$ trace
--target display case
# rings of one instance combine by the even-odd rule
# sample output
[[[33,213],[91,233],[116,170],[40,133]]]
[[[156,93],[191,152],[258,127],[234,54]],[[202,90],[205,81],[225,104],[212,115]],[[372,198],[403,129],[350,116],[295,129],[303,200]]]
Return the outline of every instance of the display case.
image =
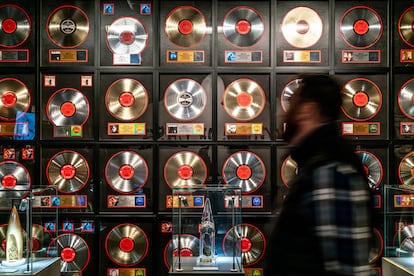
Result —
[[[241,229],[241,201],[242,194],[239,188],[211,186],[200,188],[173,188],[172,204],[173,226],[173,235],[167,258],[171,258],[170,275],[199,275],[244,275],[241,257],[243,245]]]

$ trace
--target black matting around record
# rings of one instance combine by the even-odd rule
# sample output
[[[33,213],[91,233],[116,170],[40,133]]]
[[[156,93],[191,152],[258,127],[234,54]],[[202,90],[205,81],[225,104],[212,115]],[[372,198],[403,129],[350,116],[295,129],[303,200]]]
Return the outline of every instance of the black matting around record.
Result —
[[[394,109],[394,136],[399,139],[410,140],[414,137],[414,104],[412,100],[414,93],[414,80],[411,75],[407,74],[395,74],[394,89],[393,97]]]
[[[408,0],[403,2],[397,1],[393,2],[394,6],[392,18],[395,23],[393,26],[393,30],[395,34],[393,39],[395,48],[393,54],[394,66],[399,67],[412,67],[414,64],[414,32],[412,27],[412,23],[414,16],[414,1]]]
[[[328,44],[329,31],[330,31],[328,19],[329,13],[328,1],[278,1],[276,9],[276,35],[274,39],[276,42],[276,57],[278,66],[327,66],[329,61],[328,52],[329,45]]]
[[[233,2],[231,1],[219,1],[217,20],[218,34],[217,42],[218,60],[218,66],[270,66],[270,56],[269,52],[270,46],[270,7],[268,2],[242,1]]]
[[[76,0],[69,4],[65,1],[59,0],[51,2],[45,0],[41,2],[40,29],[40,42],[41,56],[40,61],[42,66],[71,66],[75,65],[82,66],[91,66],[95,64],[95,47],[96,43],[95,34],[95,3],[90,1],[80,0]]]
[[[335,4],[335,23],[334,27],[335,41],[335,67],[340,68],[371,68],[386,67],[388,63],[388,50],[387,46],[388,32],[387,15],[388,9],[387,1],[378,1],[337,1]]]
[[[100,20],[101,24],[100,31],[100,66],[151,66],[153,63],[153,43],[154,39],[153,23],[154,17],[157,13],[153,9],[152,1],[146,1],[144,2],[135,0],[131,1],[119,1],[111,2],[100,0]]]

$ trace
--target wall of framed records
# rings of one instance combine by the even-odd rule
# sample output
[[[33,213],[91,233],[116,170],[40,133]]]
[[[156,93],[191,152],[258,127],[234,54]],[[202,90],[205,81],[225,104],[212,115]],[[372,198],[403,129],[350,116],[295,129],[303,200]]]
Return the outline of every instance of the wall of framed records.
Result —
[[[414,1],[371,0],[353,1],[329,0],[302,1],[272,0],[202,0],[135,0],[109,1],[67,0],[45,1],[6,0],[0,6],[0,188],[19,191],[22,187],[36,189],[35,209],[37,230],[45,233],[40,243],[49,255],[62,253],[62,271],[66,275],[85,274],[99,270],[100,275],[108,275],[114,269],[122,275],[163,275],[168,271],[170,254],[177,254],[177,245],[171,238],[171,209],[174,204],[171,187],[202,187],[216,184],[240,187],[243,191],[243,210],[246,236],[243,254],[247,275],[263,275],[263,259],[266,253],[266,227],[278,213],[273,208],[282,201],[297,170],[282,138],[283,116],[297,85],[297,74],[311,72],[331,74],[341,81],[344,100],[339,126],[344,136],[351,141],[364,164],[373,192],[379,222],[376,226],[378,236],[371,260],[375,267],[374,274],[380,275],[380,258],[402,227],[383,228],[385,185],[412,187],[414,155],[411,142],[414,137]],[[183,238],[190,246],[184,253],[198,252],[197,237],[189,235]],[[52,213],[60,212],[60,221],[54,221]],[[407,220],[403,226],[414,224]],[[192,207],[198,208],[195,198]],[[74,241],[79,247],[70,247]]]

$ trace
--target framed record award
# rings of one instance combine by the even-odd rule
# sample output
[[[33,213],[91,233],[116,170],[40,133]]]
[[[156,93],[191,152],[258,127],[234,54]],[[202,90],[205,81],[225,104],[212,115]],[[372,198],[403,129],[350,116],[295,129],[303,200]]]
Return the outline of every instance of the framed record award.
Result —
[[[167,66],[176,68],[180,67],[184,68],[190,66],[211,66],[212,62],[211,58],[212,28],[211,10],[212,4],[210,1],[170,1],[164,0],[160,2],[160,65]]]
[[[36,52],[37,48],[36,43],[36,29],[33,27],[36,21],[35,2],[19,0],[17,1],[8,1],[5,3],[0,4],[0,67],[9,67],[10,65],[19,67],[34,66],[36,62]]]
[[[101,55],[100,64],[103,66],[151,66],[153,63],[153,54],[156,54],[153,50],[153,20],[154,18],[151,1],[146,2],[138,1],[118,1],[110,2],[102,0],[100,12],[101,25],[100,50]]]
[[[412,145],[405,144],[407,145],[396,145],[394,148],[395,159],[395,163],[394,170],[396,178],[396,182],[403,188],[412,189],[414,184],[413,172],[414,170],[414,149]],[[414,203],[409,203],[412,204]]]
[[[41,9],[40,28],[41,32],[40,36],[41,62],[42,66],[51,66],[84,65],[94,66],[95,62],[95,46],[96,42],[95,37],[95,2],[80,0],[75,1],[71,4],[67,4],[67,1],[57,0],[52,3],[49,1],[42,1],[40,11]]]
[[[413,28],[414,12],[414,1],[405,1],[403,2],[395,2],[394,12],[393,19],[398,24],[394,24],[394,32],[399,35],[394,35],[394,42],[395,46],[394,57],[394,66],[412,66],[414,61],[414,32]]]
[[[386,1],[337,1],[335,4],[335,66],[343,68],[356,68],[379,67],[385,67],[388,65],[387,44],[388,35],[387,24],[387,18],[388,6]]]
[[[239,65],[248,66],[270,66],[270,60],[269,52],[270,46],[270,7],[268,2],[249,1],[243,2],[219,1],[217,21],[218,42],[217,46],[218,50],[218,66],[235,66]]]
[[[396,74],[394,83],[395,87],[394,91],[394,123],[395,137],[399,139],[413,139],[414,135],[414,104],[413,100],[414,98],[414,80],[411,75]]]
[[[277,1],[276,34],[275,38],[277,51],[276,54],[278,66],[328,66],[328,40],[329,28],[328,15],[329,5],[328,1]]]

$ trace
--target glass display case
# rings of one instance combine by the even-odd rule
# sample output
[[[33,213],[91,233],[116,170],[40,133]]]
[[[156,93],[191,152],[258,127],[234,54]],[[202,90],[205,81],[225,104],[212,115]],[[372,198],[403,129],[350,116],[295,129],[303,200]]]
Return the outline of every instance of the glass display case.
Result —
[[[240,189],[224,187],[205,187],[201,188],[174,188],[171,198],[173,209],[173,234],[171,246],[172,258],[171,266],[169,271],[170,275],[178,274],[183,275],[244,275],[241,258],[243,244],[241,230],[241,199],[242,195]]]

